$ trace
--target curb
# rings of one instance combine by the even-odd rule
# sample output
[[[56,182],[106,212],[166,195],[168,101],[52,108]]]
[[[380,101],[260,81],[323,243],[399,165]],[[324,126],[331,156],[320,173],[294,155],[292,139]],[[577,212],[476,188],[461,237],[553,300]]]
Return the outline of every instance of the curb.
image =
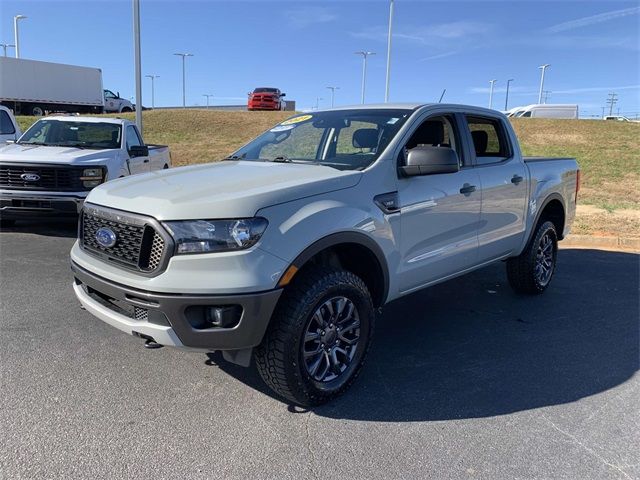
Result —
[[[570,246],[581,247],[591,247],[608,248],[625,249],[640,252],[640,238],[620,237],[604,237],[585,235],[572,235],[567,236],[560,244],[564,247]]]

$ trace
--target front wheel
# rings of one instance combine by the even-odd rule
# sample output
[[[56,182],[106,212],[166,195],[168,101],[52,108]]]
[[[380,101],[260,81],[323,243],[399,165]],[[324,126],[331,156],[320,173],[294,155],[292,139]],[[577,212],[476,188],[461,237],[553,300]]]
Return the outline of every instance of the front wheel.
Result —
[[[134,111],[129,107],[124,107],[121,109],[121,113],[128,113]]]
[[[538,226],[533,237],[523,252],[517,257],[507,260],[507,271],[509,283],[514,290],[520,293],[539,294],[545,291],[548,286],[555,271],[557,258],[558,244],[556,229],[553,223],[549,221],[545,221]]]
[[[374,325],[375,313],[370,294],[364,282],[351,272],[321,267],[315,267],[300,274],[283,294],[264,339],[255,351],[256,365],[263,380],[278,394],[296,404],[307,407],[322,404],[343,393],[352,383],[360,372],[369,347]]]

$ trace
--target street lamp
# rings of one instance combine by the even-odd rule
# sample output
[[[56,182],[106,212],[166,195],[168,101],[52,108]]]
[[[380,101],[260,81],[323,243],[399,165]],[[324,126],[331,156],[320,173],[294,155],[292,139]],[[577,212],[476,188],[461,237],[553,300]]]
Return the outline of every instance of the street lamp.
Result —
[[[386,104],[389,99],[390,74],[391,60],[392,33],[392,27],[394,7],[394,0],[390,0],[389,14],[388,31],[387,59],[386,74],[385,91],[385,95],[384,100]]]
[[[537,68],[541,69],[541,78],[539,91],[538,104],[542,104],[542,99],[544,83],[545,71],[550,65],[551,64],[544,64],[540,66]]]
[[[17,15],[15,16],[14,17],[14,34],[15,54],[15,58],[20,58],[19,55],[19,29],[18,24],[19,20],[22,20],[28,18],[24,15]]]
[[[489,104],[489,108],[492,109],[493,96],[494,86],[497,80],[494,79],[489,81],[490,83],[490,87]]]
[[[334,105],[334,102],[335,90],[340,89],[340,87],[336,86],[327,86],[326,88],[331,90],[331,106],[333,109]]]
[[[143,134],[142,115],[142,111],[143,107],[142,103],[142,90],[141,55],[140,24],[140,9],[139,0],[132,0],[134,47],[134,63],[135,85],[136,98],[135,113],[136,125],[140,133]]]
[[[209,98],[215,96],[212,94],[203,94],[203,96],[205,96],[207,100],[205,101],[207,101],[206,106],[207,109],[209,109]]]
[[[508,79],[507,81],[506,92],[505,103],[505,108],[504,106],[505,113],[508,109],[508,103],[509,91],[510,83],[515,80],[513,79]]]
[[[322,100],[324,99],[320,97],[316,97],[316,103],[315,110],[318,110],[319,108],[319,104],[321,100]]]
[[[361,102],[363,105],[365,102],[366,77],[367,65],[367,60],[368,56],[377,54],[375,52],[365,51],[359,51],[354,53],[357,55],[362,55],[363,59],[362,85]]]
[[[146,75],[144,76],[151,79],[151,88],[152,104],[152,108],[155,108],[155,102],[154,85],[154,81],[155,79],[161,77],[158,75]]]
[[[6,44],[2,43],[0,45],[3,49],[4,54],[3,52],[4,57],[7,57],[7,48],[15,48],[15,45],[11,44]]]
[[[183,108],[186,108],[186,97],[185,76],[185,57],[189,57],[194,55],[190,53],[174,53],[174,55],[183,57],[182,58],[182,76],[183,104]]]

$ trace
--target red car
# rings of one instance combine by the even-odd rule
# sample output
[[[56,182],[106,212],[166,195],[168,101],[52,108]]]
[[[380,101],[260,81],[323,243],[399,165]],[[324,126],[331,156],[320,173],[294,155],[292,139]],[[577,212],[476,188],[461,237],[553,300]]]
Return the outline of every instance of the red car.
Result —
[[[258,110],[285,110],[285,103],[283,98],[286,94],[276,88],[262,87],[253,89],[255,90],[247,95],[249,95],[247,107],[249,111]]]

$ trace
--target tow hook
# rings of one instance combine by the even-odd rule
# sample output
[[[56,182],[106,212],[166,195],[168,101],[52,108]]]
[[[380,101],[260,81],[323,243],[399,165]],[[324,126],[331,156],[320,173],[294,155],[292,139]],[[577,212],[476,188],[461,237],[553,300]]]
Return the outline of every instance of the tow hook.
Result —
[[[157,343],[152,339],[147,339],[145,342],[144,347],[148,349],[158,349],[163,347],[163,345]]]

